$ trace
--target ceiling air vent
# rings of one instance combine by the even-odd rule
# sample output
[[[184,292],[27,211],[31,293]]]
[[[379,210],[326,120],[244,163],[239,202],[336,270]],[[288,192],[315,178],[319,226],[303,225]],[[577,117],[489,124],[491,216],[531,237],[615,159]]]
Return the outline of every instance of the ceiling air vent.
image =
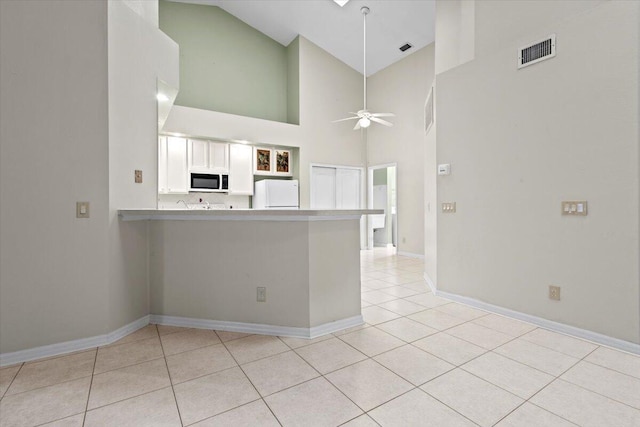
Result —
[[[412,45],[408,43],[406,43],[400,47],[399,50],[403,52],[404,52],[412,48]]]
[[[518,68],[522,68],[556,56],[556,35],[552,34],[543,40],[527,46],[521,47],[518,51]]]

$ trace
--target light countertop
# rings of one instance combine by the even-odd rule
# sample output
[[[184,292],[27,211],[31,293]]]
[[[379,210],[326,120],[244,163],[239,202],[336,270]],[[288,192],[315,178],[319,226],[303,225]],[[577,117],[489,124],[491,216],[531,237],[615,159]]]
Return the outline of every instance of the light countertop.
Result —
[[[285,210],[228,209],[213,209],[207,210],[199,209],[124,209],[118,211],[120,218],[124,221],[151,220],[238,220],[261,221],[316,221],[358,219],[363,215],[384,214],[384,209],[358,209],[336,210],[313,210],[307,209]]]

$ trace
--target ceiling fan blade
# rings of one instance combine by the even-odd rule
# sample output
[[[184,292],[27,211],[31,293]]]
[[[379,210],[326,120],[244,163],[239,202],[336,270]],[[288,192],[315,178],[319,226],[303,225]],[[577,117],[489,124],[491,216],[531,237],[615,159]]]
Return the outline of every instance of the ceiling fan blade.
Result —
[[[386,126],[391,127],[393,126],[393,124],[385,120],[374,117],[370,117],[370,119],[371,121],[379,123]]]
[[[361,128],[360,123],[360,121],[358,121],[353,129],[353,130],[357,130]]]
[[[359,119],[359,117],[355,116],[356,117],[352,117],[336,120],[334,120],[333,123],[338,122],[350,120],[357,119]]]
[[[395,114],[393,113],[374,113],[370,115],[373,117],[395,117]]]

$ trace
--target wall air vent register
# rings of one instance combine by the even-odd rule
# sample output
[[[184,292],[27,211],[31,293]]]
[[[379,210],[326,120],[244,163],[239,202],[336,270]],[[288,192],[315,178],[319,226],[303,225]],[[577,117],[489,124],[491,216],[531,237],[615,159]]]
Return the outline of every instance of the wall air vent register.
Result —
[[[556,56],[556,35],[552,34],[543,40],[534,43],[520,48],[518,51],[518,68],[522,68]]]

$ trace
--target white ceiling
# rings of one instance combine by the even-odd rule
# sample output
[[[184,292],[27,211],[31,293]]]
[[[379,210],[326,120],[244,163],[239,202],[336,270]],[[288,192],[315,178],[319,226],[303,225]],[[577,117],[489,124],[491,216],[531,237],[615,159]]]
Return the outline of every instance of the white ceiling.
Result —
[[[367,74],[371,75],[434,41],[435,0],[350,0],[344,7],[340,7],[331,0],[171,0],[171,1],[218,6],[239,19],[286,46],[299,34],[316,44],[361,73],[363,72],[363,17],[360,11],[361,6],[368,6],[371,10],[367,18]],[[408,42],[414,46],[405,53],[400,51],[399,47]]]

